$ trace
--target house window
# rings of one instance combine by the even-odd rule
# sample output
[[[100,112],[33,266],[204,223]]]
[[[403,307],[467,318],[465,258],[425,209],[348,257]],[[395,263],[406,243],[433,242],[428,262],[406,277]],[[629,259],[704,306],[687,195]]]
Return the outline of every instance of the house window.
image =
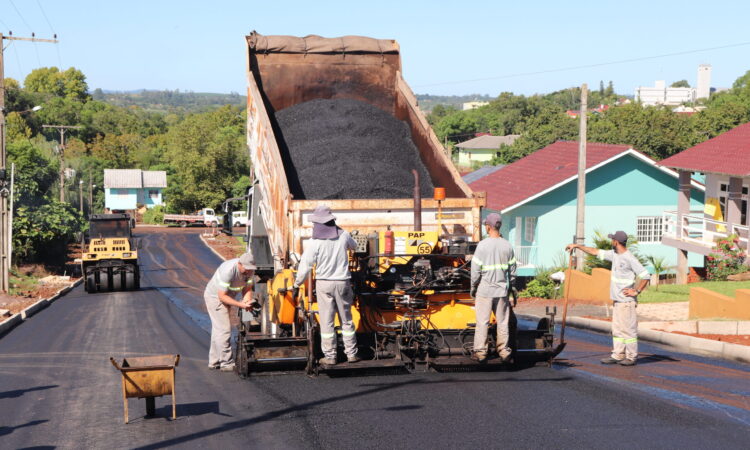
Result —
[[[718,196],[720,204],[722,216],[725,222],[727,218],[726,215],[726,206],[728,195],[728,183],[720,183]],[[743,185],[742,190],[741,213],[741,224],[746,226],[747,222],[746,214],[747,208],[748,194],[749,190],[747,185]]]
[[[535,232],[537,221],[537,217],[526,217],[525,221],[524,238],[526,242],[532,243],[534,242]]]
[[[660,243],[663,232],[662,216],[652,216],[650,217],[637,217],[636,238],[639,243]]]
[[[159,191],[157,190],[149,190],[148,192],[149,198],[154,199],[158,199],[159,197]]]

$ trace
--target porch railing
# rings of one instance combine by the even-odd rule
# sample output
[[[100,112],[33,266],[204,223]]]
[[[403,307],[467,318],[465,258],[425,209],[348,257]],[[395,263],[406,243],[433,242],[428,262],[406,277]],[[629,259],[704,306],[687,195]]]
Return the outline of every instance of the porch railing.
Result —
[[[741,247],[748,248],[749,227],[744,225],[714,220],[706,217],[703,211],[691,211],[686,214],[679,215],[677,211],[664,211],[662,223],[664,236],[709,247],[715,247],[717,239],[725,238],[733,234],[738,235]]]

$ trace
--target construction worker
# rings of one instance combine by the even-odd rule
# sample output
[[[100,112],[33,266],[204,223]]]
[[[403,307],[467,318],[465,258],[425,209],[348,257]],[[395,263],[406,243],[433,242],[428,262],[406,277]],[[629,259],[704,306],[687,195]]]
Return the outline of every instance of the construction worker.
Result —
[[[516,262],[513,249],[509,242],[500,235],[501,221],[500,214],[490,213],[483,222],[488,236],[478,244],[471,261],[471,297],[475,299],[476,326],[475,326],[473,359],[479,362],[486,362],[488,350],[488,330],[491,314],[494,309],[497,326],[496,350],[503,363],[510,361],[512,351],[509,344],[509,321],[512,313],[509,300],[509,293],[515,277],[516,269]]]
[[[628,235],[623,230],[607,235],[611,240],[613,250],[603,250],[572,243],[566,247],[566,251],[578,249],[590,255],[596,256],[601,260],[612,261],[610,288],[610,298],[614,302],[612,320],[613,351],[610,356],[601,360],[601,364],[618,364],[624,366],[635,366],[637,358],[637,297],[648,285],[650,276],[648,272],[633,254],[628,251],[627,246]]]
[[[349,233],[338,227],[329,206],[319,205],[308,219],[313,223],[312,239],[308,241],[300,262],[294,285],[295,290],[304,282],[314,265],[321,332],[321,345],[324,356],[319,363],[325,365],[333,365],[337,363],[337,352],[334,316],[338,313],[341,326],[341,332],[348,362],[353,363],[358,362],[356,336],[351,311],[353,296],[350,278],[348,251],[356,249],[357,245]]]
[[[253,279],[256,268],[253,257],[250,253],[246,253],[237,258],[225,261],[218,268],[204,290],[204,298],[212,326],[208,369],[219,369],[226,372],[234,370],[234,361],[230,344],[231,332],[230,317],[229,313],[232,306],[249,311],[259,306],[253,300]],[[242,293],[242,298],[241,302],[235,299],[237,293]]]

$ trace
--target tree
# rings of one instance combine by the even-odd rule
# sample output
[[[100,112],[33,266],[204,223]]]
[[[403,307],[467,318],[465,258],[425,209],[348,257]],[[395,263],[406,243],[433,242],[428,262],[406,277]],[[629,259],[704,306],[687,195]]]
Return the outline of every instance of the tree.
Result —
[[[104,136],[99,135],[94,141],[91,146],[91,154],[101,160],[109,163],[109,168],[121,169],[128,168],[133,168],[135,157],[143,143],[142,137],[132,134],[124,134],[120,135],[114,134],[109,134]]]
[[[41,151],[28,140],[18,140],[7,144],[8,161],[16,166],[14,193],[16,206],[37,207],[46,202],[47,197],[57,180],[58,166],[57,161],[51,161],[44,157]]]
[[[670,87],[675,88],[688,88],[691,86],[690,85],[687,80],[683,79],[683,80],[676,81],[671,84]]]
[[[71,100],[84,101],[88,99],[88,86],[85,80],[84,74],[79,70],[72,67],[62,72],[56,67],[44,67],[35,69],[24,79],[24,88],[29,92],[46,94],[57,97],[63,97]]]
[[[657,257],[649,254],[646,258],[653,268],[654,274],[652,277],[652,283],[657,291],[660,279],[660,275],[665,272],[670,268],[666,263],[664,257]]]

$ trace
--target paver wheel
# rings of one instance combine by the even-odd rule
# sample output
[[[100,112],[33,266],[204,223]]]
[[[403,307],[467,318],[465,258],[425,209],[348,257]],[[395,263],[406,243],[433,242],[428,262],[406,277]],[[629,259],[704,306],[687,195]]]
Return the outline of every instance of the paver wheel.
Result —
[[[136,277],[134,272],[128,271],[125,274],[125,289],[128,290],[133,290],[137,289],[136,282]]]
[[[235,370],[238,376],[244,379],[248,377],[249,373],[249,364],[247,352],[245,345],[244,332],[242,332],[238,335],[235,352],[236,357],[235,366]]]
[[[97,291],[96,281],[95,274],[94,272],[91,272],[86,276],[86,280],[85,289],[88,293],[93,293]]]
[[[113,291],[120,291],[124,290],[123,277],[123,273],[121,272],[114,272],[113,270],[112,283],[112,287]]]
[[[183,221],[179,223],[179,226],[183,228],[187,227],[187,222],[185,221]]]
[[[107,270],[103,270],[99,272],[99,290],[102,292],[106,292],[110,290],[110,285],[111,287],[110,280],[110,272]]]

